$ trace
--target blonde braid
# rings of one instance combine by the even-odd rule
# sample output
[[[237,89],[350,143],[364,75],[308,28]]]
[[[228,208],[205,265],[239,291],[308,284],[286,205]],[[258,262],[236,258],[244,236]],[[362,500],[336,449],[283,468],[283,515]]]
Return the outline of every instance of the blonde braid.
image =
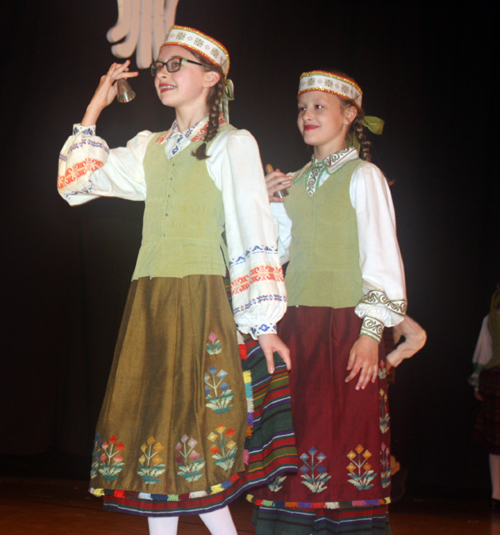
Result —
[[[372,162],[370,148],[371,150],[371,142],[367,138],[364,132],[363,120],[365,115],[364,111],[360,108],[356,106],[358,110],[358,113],[355,119],[351,125],[350,131],[354,133],[360,144],[361,149],[362,153],[361,157],[368,162]]]
[[[206,153],[207,143],[216,137],[219,127],[220,105],[225,87],[225,76],[220,67],[209,62],[205,58],[193,52],[191,53],[203,64],[205,69],[216,72],[220,74],[220,78],[216,85],[210,88],[207,100],[207,104],[209,109],[209,118],[207,131],[203,143],[191,154],[199,160],[203,160],[209,157]]]

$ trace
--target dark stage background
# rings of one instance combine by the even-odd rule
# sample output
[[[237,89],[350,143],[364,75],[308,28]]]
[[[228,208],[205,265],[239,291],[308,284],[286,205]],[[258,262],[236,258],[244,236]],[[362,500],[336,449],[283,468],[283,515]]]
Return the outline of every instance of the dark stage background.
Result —
[[[200,29],[220,40],[230,50],[237,99],[232,106],[232,124],[252,131],[260,144],[263,160],[283,170],[297,170],[310,156],[295,126],[297,77],[307,69],[335,67],[352,74],[363,88],[366,113],[385,118],[386,130],[376,141],[375,160],[392,180],[400,243],[406,266],[410,314],[428,331],[428,345],[410,361],[401,364],[391,395],[394,451],[408,467],[410,483],[457,489],[487,489],[489,482],[486,452],[470,438],[478,405],[466,380],[471,371],[471,358],[483,316],[488,312],[491,294],[500,278],[498,228],[499,179],[494,159],[497,112],[498,71],[494,57],[493,16],[480,3],[374,2],[180,0],[176,22]],[[103,199],[72,209],[56,193],[57,156],[73,125],[80,120],[100,77],[115,59],[105,35],[117,20],[116,0],[24,1],[4,2],[2,26],[2,193],[2,356],[0,402],[0,458],[3,473],[15,474],[41,470],[60,475],[86,474],[90,459],[94,429],[106,383],[115,341],[141,235],[142,203]],[[166,130],[174,117],[157,99],[150,74],[144,71],[132,84],[138,97],[127,106],[115,103],[102,114],[97,131],[112,147],[123,144],[141,129]]]

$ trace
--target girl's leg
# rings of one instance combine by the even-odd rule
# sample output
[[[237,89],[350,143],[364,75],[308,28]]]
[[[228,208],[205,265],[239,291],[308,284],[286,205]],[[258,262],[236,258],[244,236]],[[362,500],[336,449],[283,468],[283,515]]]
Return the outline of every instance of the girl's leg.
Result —
[[[148,517],[149,531],[150,535],[176,535],[178,525],[179,517]]]
[[[227,506],[212,512],[199,515],[202,520],[212,535],[237,535],[237,531],[232,518],[228,507]]]
[[[496,500],[500,500],[500,455],[491,454],[489,455],[490,467],[490,471],[492,487],[492,498]]]

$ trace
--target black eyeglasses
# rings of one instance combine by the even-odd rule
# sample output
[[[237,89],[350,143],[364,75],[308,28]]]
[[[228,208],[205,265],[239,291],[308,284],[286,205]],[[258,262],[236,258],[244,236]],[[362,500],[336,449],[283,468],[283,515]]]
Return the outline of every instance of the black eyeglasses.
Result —
[[[158,61],[153,62],[150,67],[152,76],[155,77],[165,66],[170,74],[179,71],[182,65],[182,62],[190,63],[205,67],[204,64],[187,59],[186,58],[174,57],[166,62]]]

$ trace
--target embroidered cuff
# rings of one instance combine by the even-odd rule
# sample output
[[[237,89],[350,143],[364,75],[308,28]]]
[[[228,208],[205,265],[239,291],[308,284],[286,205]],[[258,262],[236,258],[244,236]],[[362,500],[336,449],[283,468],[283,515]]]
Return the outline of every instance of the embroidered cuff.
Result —
[[[360,301],[359,305],[368,305],[374,307],[382,307],[386,309],[390,312],[396,314],[400,316],[405,316],[407,308],[407,303],[406,299],[390,300],[384,292],[379,290],[371,290]]]
[[[79,124],[75,124],[74,126],[73,124],[73,133],[74,137],[76,135],[81,134],[89,136],[95,136],[96,134],[96,127],[95,125],[89,126],[83,126]]]
[[[366,335],[371,337],[379,343],[381,340],[384,327],[383,323],[376,319],[365,315],[362,325],[360,335]]]
[[[276,324],[270,323],[268,324],[261,324],[260,326],[254,327],[251,328],[251,333],[254,338],[256,338],[260,335],[265,334],[277,334],[277,328]]]

